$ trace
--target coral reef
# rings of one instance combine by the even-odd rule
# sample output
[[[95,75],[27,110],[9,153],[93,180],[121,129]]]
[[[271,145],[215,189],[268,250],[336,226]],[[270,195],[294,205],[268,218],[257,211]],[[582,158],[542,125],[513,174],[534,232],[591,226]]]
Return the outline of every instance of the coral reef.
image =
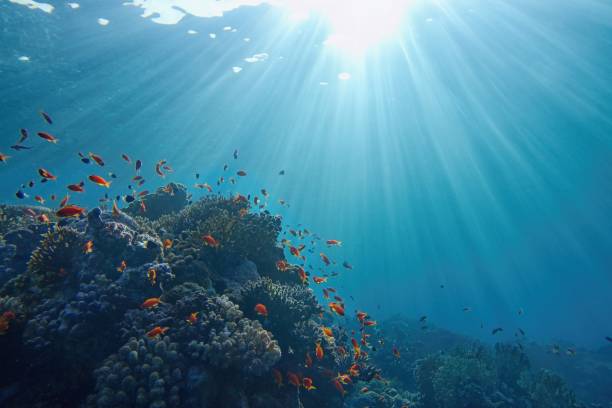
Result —
[[[176,183],[169,183],[168,185],[159,188],[153,193],[147,194],[140,199],[145,203],[146,209],[145,211],[142,210],[140,202],[136,201],[132,202],[124,211],[131,216],[139,215],[150,220],[156,220],[165,215],[178,212],[184,208],[189,203],[187,190],[184,185]]]

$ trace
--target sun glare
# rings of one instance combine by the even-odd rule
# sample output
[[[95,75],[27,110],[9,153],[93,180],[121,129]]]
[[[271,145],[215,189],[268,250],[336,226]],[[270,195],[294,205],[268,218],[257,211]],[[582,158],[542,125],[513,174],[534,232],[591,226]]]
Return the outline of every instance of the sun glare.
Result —
[[[296,0],[287,2],[291,11],[290,16],[293,20],[302,20],[314,14],[323,18],[327,21],[330,27],[330,34],[325,42],[326,46],[338,48],[339,50],[353,54],[362,54],[367,49],[384,41],[392,39],[398,32],[402,20],[412,0],[336,0],[332,1],[326,0]]]

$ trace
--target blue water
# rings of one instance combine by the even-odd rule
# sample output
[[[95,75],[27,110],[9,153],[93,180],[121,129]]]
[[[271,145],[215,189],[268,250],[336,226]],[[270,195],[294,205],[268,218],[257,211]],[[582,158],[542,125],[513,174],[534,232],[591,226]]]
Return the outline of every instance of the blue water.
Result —
[[[337,285],[358,302],[347,307],[371,310],[379,320],[397,313],[413,317],[428,315],[430,323],[489,340],[494,326],[506,329],[494,339],[511,339],[518,326],[531,338],[545,343],[561,340],[595,348],[612,335],[610,296],[612,286],[612,5],[605,1],[416,1],[409,7],[398,36],[368,49],[364,55],[351,57],[323,45],[331,27],[315,17],[298,25],[286,23],[283,9],[267,5],[239,8],[219,18],[186,17],[178,24],[162,26],[140,16],[142,10],[123,6],[121,1],[83,1],[77,11],[52,0],[55,11],[47,13],[4,1],[0,3],[0,151],[13,157],[0,167],[2,202],[18,203],[14,194],[20,184],[36,178],[36,169],[43,166],[61,178],[56,184],[38,185],[29,194],[64,196],[64,185],[85,179],[95,168],[81,164],[76,152],[100,154],[118,177],[108,194],[125,193],[133,169],[121,161],[120,152],[144,160],[150,191],[168,180],[194,185],[196,172],[213,185],[225,163],[250,175],[219,191],[254,193],[265,187],[272,195],[270,210],[281,213],[289,225],[300,223],[324,237],[343,240],[343,248],[327,251],[336,262],[349,261],[355,269],[342,272]],[[21,128],[52,131],[61,141],[54,146],[31,135],[26,144],[35,148],[21,153],[10,150]],[[92,207],[105,191],[88,183],[87,194],[72,201]],[[154,162],[166,158],[176,171],[164,181],[154,176]],[[36,113],[40,108],[50,113],[56,123],[47,127]],[[265,51],[268,60],[247,64],[242,59]],[[111,20],[107,27],[95,22],[101,17]],[[340,72],[350,72],[350,80],[339,80]],[[288,201],[288,209],[277,204],[279,197]],[[231,156],[236,147],[241,155],[236,162]],[[237,27],[238,32],[223,32],[225,26]],[[29,63],[17,60],[23,54],[30,57]],[[231,67],[243,67],[237,75]]]

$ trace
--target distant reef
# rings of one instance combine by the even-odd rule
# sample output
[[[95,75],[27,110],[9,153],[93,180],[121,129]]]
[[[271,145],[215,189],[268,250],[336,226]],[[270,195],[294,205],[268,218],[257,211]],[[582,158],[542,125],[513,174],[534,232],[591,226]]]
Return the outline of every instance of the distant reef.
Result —
[[[60,218],[49,208],[0,205],[0,407],[145,407],[152,408],[185,407],[277,408],[288,407],[574,408],[590,406],[580,402],[561,376],[541,367],[556,368],[580,393],[581,400],[609,408],[611,352],[596,354],[580,353],[563,360],[534,345],[499,344],[491,348],[439,329],[420,330],[418,323],[397,317],[367,329],[353,316],[333,316],[310,289],[304,269],[287,261],[279,236],[282,230],[281,217],[253,208],[244,197],[212,195],[191,203],[183,186],[175,184],[170,188],[161,188],[146,197],[148,212],[141,213],[135,204],[123,210],[91,209],[80,217]]]

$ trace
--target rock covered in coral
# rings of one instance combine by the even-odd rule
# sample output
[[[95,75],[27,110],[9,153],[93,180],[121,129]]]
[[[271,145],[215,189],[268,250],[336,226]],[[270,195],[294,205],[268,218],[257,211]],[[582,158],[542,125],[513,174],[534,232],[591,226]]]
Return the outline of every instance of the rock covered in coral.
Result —
[[[139,215],[152,220],[156,220],[164,215],[179,212],[187,205],[189,201],[186,187],[182,184],[174,183],[169,183],[168,185],[158,188],[154,193],[148,194],[141,198],[145,205],[146,210],[143,211],[139,201],[132,202],[124,211],[132,216]]]

